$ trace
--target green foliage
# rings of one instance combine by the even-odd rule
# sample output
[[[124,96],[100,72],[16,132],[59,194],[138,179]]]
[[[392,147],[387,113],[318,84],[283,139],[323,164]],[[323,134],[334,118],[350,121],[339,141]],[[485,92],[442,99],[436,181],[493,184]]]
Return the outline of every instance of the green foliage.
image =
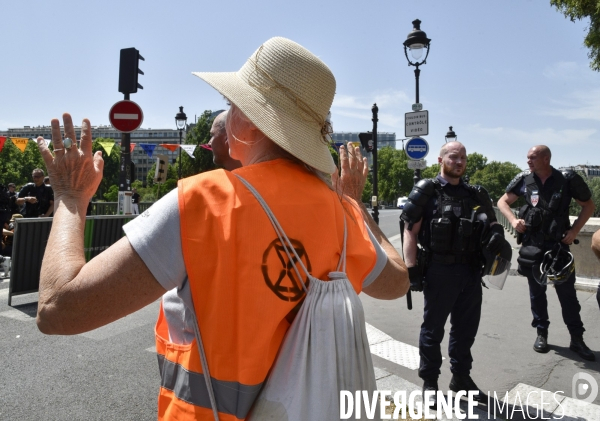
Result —
[[[217,168],[213,162],[213,155],[210,151],[200,147],[197,147],[194,152],[195,159],[193,159],[183,150],[181,154],[182,170],[182,178],[188,177],[197,174]],[[210,130],[212,125],[211,110],[205,110],[192,129],[187,132],[184,142],[186,144],[200,145],[208,143],[210,139]],[[175,165],[178,169],[179,162],[177,161]]]
[[[118,196],[119,188],[117,184],[112,184],[114,185],[109,186],[107,190],[103,195],[105,201],[110,202],[117,202],[118,200]]]
[[[100,142],[114,141],[114,139],[104,138],[96,138],[93,143],[92,148],[93,152],[101,151],[104,164],[103,176],[96,193],[94,197],[96,199],[105,198],[106,201],[117,201],[117,195],[114,200],[106,199],[107,195],[112,198],[112,187],[116,187],[117,193],[118,191],[121,151],[120,148],[117,144],[112,148],[110,157],[101,145]]]
[[[594,212],[593,217],[600,217],[600,177],[596,177],[589,179],[584,174],[580,173],[580,174],[586,182],[592,194],[591,200],[596,204],[596,208]],[[582,208],[577,204],[575,200],[572,200],[570,204],[569,211],[569,215],[574,216],[578,216]]]
[[[476,172],[486,167],[487,163],[487,158],[482,155],[478,153],[474,152],[467,155],[467,166],[465,176],[468,176],[469,178],[473,177]]]
[[[550,0],[550,4],[572,21],[590,18],[590,23],[587,29],[588,32],[584,40],[584,45],[589,49],[588,56],[591,61],[589,66],[596,71],[600,71],[600,2],[597,0]]]
[[[470,178],[470,184],[475,184],[483,186],[488,192],[495,204],[504,193],[507,186],[517,174],[521,172],[520,168],[514,164],[509,162],[505,162],[491,161],[475,172]],[[487,161],[487,158],[483,158]]]
[[[7,139],[0,154],[0,183],[5,185],[11,182],[15,183],[17,187],[21,186],[32,181],[31,176],[33,170],[37,168],[42,168],[47,175],[47,171],[36,142],[29,141],[23,154],[10,140]]]

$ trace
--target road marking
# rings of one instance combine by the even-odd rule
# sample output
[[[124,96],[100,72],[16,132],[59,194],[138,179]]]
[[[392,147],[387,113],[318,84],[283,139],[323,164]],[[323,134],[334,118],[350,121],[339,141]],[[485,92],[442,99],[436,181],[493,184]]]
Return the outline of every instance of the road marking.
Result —
[[[403,343],[394,339],[382,331],[367,323],[366,327],[371,353],[387,360],[403,366],[414,371],[419,368],[420,359],[418,347]]]

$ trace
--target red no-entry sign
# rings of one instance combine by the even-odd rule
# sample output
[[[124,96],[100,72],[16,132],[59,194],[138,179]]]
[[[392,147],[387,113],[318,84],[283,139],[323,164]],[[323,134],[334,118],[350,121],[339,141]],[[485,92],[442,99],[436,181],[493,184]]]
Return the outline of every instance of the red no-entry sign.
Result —
[[[121,132],[125,132],[126,133],[131,132],[137,129],[141,126],[143,119],[143,113],[139,105],[132,101],[127,100],[123,100],[114,104],[111,108],[109,114],[109,118],[110,122],[115,129]]]

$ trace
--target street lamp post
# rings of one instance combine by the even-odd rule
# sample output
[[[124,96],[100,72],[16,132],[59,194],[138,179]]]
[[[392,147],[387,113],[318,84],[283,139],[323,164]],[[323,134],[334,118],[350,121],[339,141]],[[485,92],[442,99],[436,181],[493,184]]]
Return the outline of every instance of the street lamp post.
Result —
[[[428,56],[430,48],[430,43],[431,39],[427,38],[426,33],[420,29],[421,20],[417,19],[413,21],[413,30],[408,34],[407,39],[403,42],[405,55],[409,66],[415,66],[416,96],[416,104],[419,104],[419,81],[420,71],[419,66],[426,64],[426,60]],[[415,169],[413,178],[415,185],[420,179],[420,169]],[[426,54],[422,61],[418,61],[423,55],[423,49],[426,49]],[[408,50],[410,50],[412,58],[416,61],[412,62],[408,55]]]
[[[450,142],[455,141],[457,140],[457,136],[455,132],[453,130],[453,126],[449,126],[449,130],[446,135],[445,137],[445,141],[446,143],[450,141]]]
[[[378,181],[377,142],[377,132],[378,112],[378,108],[375,102],[372,108],[372,112],[373,132],[372,130],[373,150],[372,152],[373,156],[373,195],[375,198],[375,203],[372,203],[373,207],[372,216],[376,223],[379,224],[379,208],[378,204],[379,200],[378,193]]]
[[[182,134],[182,130],[186,127],[187,117],[183,110],[183,105],[179,107],[180,111],[176,114],[175,118],[177,127],[179,131],[179,158],[178,179],[181,179],[181,156]]]

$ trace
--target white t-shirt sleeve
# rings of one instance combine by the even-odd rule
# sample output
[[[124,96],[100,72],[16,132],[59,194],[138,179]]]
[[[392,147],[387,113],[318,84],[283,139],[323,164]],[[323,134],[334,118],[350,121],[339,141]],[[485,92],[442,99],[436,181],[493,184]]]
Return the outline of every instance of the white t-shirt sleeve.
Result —
[[[175,288],[179,290],[187,278],[187,274],[183,258],[181,242],[179,209],[178,204],[178,191],[174,189],[158,201],[146,211],[122,227],[132,246],[160,284],[167,290]],[[368,233],[377,254],[377,260],[374,268],[367,276],[363,282],[363,287],[368,286],[377,278],[387,263],[387,256],[367,226]]]
[[[184,262],[181,243],[180,224],[178,201],[178,192],[175,188],[140,215],[125,225],[123,229],[132,246],[160,284],[167,290],[181,287],[187,275]]]

